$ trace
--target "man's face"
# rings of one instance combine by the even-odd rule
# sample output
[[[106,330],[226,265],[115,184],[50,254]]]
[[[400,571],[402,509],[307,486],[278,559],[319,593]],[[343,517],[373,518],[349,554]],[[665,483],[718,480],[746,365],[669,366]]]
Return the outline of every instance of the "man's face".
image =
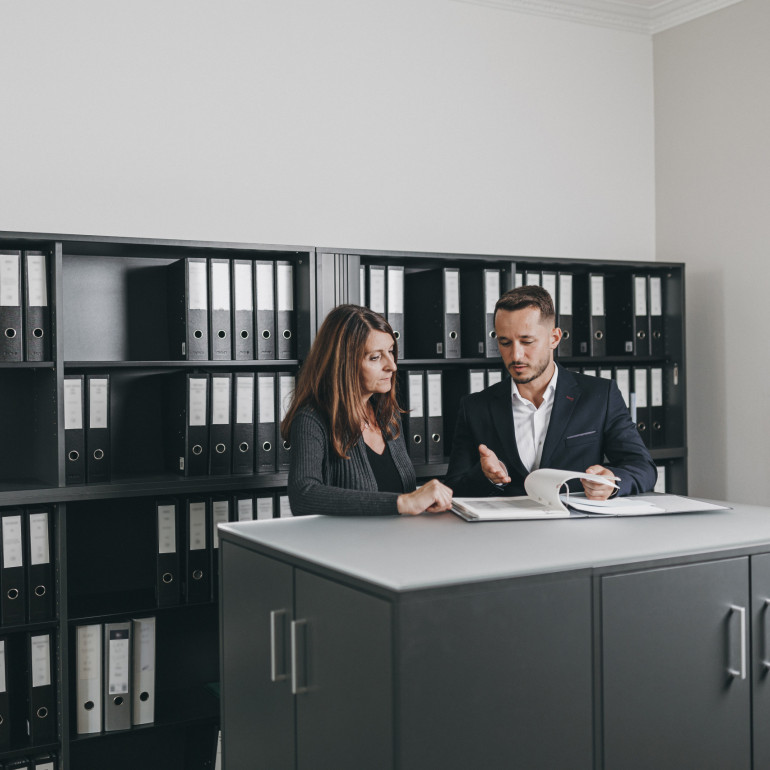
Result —
[[[516,311],[498,310],[495,317],[495,329],[499,348],[503,361],[513,380],[518,384],[538,383],[538,378],[546,379],[551,371],[550,366],[553,360],[553,350],[557,347],[561,337],[561,331],[543,319],[539,309],[535,307],[527,307]]]

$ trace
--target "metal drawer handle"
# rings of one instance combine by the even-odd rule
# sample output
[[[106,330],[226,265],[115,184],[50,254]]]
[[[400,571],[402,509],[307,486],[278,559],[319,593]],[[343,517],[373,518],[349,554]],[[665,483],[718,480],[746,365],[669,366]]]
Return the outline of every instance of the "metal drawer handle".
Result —
[[[747,640],[746,617],[746,608],[741,606],[734,605],[730,605],[731,614],[736,612],[739,616],[740,630],[740,664],[738,669],[732,668],[728,668],[728,674],[736,678],[746,679],[747,661]]]
[[[300,640],[299,642],[300,629],[307,626],[307,620],[296,620],[291,622],[291,665],[292,669],[291,676],[291,692],[296,695],[307,692],[309,688],[305,685],[299,685],[299,654]],[[302,641],[303,665],[305,661],[305,652],[306,638],[303,633]]]
[[[766,672],[770,669],[770,661],[768,658],[768,648],[770,644],[770,629],[768,626],[768,621],[770,618],[770,599],[765,598],[762,605],[763,623],[762,627],[763,631],[762,644],[762,654],[760,663],[763,671]]]
[[[287,676],[285,669],[281,672],[278,671],[278,648],[283,653],[284,647],[286,610],[274,610],[270,612],[270,650],[271,682],[279,682],[285,680]],[[280,624],[280,644],[277,640],[279,622]]]

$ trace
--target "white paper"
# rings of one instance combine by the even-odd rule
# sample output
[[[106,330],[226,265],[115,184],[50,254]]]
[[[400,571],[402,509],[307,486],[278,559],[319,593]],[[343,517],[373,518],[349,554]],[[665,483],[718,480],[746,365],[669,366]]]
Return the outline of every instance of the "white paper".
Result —
[[[188,308],[191,310],[206,310],[208,306],[206,265],[205,261],[188,261]]]
[[[234,292],[234,311],[253,311],[252,265],[252,263],[244,262],[239,262],[234,264],[233,268]]]
[[[65,430],[77,429],[78,430],[83,428],[82,380],[78,378],[65,378],[63,383],[64,393],[64,416]]]
[[[383,314],[386,312],[385,289],[385,267],[370,266],[368,271],[369,273],[369,308],[378,313]]]
[[[604,275],[590,275],[590,294],[591,316],[605,316],[604,282]]]
[[[27,276],[27,301],[30,307],[44,307],[48,305],[46,273],[46,254],[37,252],[26,252]]]
[[[23,566],[22,522],[21,514],[2,517],[2,556],[3,568],[5,569]]]
[[[252,498],[244,498],[237,501],[237,521],[249,521],[254,519],[254,504]]]
[[[438,373],[427,375],[428,383],[428,417],[438,417],[442,416],[442,392],[441,388],[442,380],[442,375]]]
[[[459,270],[444,268],[444,279],[445,301],[446,305],[445,314],[460,314],[460,308]]]
[[[560,316],[572,316],[572,292],[573,278],[572,274],[559,274],[559,307],[558,311]]]
[[[192,377],[188,379],[189,385],[189,426],[193,427],[198,426],[204,426],[207,424],[206,403],[207,388],[208,380],[204,378]]]
[[[488,316],[494,314],[496,303],[500,296],[500,271],[496,269],[488,269],[484,271],[485,277],[485,312]]]
[[[108,384],[109,380],[106,378],[93,378],[88,380],[89,386],[89,428],[108,428]]]
[[[597,515],[625,516],[630,515],[647,515],[657,513],[663,513],[665,509],[646,500],[641,500],[638,496],[624,497],[618,497],[607,500],[590,500],[583,493],[578,494],[561,495],[562,501],[574,509]]]
[[[189,551],[206,549],[206,506],[205,502],[195,502],[189,504]]]
[[[158,505],[157,510],[158,540],[158,554],[171,553],[176,553],[176,509],[174,505]]]
[[[33,688],[51,685],[50,636],[47,634],[30,637],[31,667],[31,679]]]
[[[259,423],[275,423],[275,381],[273,376],[270,375],[266,377],[258,376],[258,391]]]
[[[29,513],[30,565],[50,564],[50,551],[48,517],[48,512],[43,512],[33,513]]]
[[[424,416],[423,405],[423,376],[419,374],[410,374],[408,376],[409,399],[410,415],[412,418]]]
[[[0,254],[0,306],[11,306],[16,307],[20,306],[20,253],[12,254]]]
[[[293,299],[293,266],[290,264],[277,263],[277,307],[278,311],[292,311],[294,306]]]
[[[647,316],[647,280],[645,276],[634,276],[634,296],[635,316]]]
[[[257,310],[264,311],[270,311],[274,309],[273,263],[258,263],[256,266],[256,280]]]
[[[225,425],[230,424],[230,397],[231,387],[229,378],[212,375],[212,424],[217,425]]]
[[[387,292],[387,306],[388,314],[403,314],[404,280],[404,269],[400,267],[394,267],[390,266],[387,270],[388,291]]]
[[[236,376],[236,423],[243,424],[248,424],[253,423],[254,397],[254,377]]]
[[[212,310],[219,310],[230,311],[230,262],[211,261],[211,268],[212,292]]]

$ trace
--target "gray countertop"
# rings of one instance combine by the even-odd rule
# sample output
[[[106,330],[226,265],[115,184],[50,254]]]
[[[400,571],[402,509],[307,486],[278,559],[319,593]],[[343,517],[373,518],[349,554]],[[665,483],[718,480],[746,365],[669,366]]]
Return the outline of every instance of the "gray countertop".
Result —
[[[403,592],[466,583],[596,568],[624,567],[653,561],[705,555],[728,555],[770,547],[770,507],[735,504],[733,510],[620,518],[582,518],[547,521],[466,522],[453,514],[425,515],[414,517],[346,517],[316,516],[221,524],[220,536],[226,540],[286,554],[307,565],[316,565],[392,591]]]

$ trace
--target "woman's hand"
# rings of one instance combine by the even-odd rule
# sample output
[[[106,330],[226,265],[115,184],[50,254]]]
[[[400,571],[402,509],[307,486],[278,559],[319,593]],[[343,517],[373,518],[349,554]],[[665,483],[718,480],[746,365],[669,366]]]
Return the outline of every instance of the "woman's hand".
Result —
[[[402,515],[418,515],[424,512],[435,513],[448,510],[451,506],[452,496],[452,490],[436,479],[433,479],[410,493],[401,494],[397,499],[398,512]]]

